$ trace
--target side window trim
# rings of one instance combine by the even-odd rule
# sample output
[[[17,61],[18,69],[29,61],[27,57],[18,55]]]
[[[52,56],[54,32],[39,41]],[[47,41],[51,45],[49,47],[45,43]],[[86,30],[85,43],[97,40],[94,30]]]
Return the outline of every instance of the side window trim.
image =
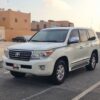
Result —
[[[79,29],[78,29],[79,41],[79,43],[81,43],[81,39]]]
[[[86,31],[88,40],[89,42],[90,37],[88,28]]]

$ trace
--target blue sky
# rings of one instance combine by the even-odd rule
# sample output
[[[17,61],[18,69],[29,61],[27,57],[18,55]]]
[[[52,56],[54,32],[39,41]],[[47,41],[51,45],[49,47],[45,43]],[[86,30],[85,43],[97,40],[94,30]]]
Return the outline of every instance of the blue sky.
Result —
[[[67,20],[71,21],[75,23],[75,26],[86,27],[91,27],[95,29],[96,31],[100,31],[100,9],[99,4],[100,6],[100,0],[0,0],[0,8],[6,8],[6,9],[10,8],[14,10],[18,10],[29,13],[30,12],[32,16],[31,19],[34,20],[46,20],[50,19],[55,20]]]

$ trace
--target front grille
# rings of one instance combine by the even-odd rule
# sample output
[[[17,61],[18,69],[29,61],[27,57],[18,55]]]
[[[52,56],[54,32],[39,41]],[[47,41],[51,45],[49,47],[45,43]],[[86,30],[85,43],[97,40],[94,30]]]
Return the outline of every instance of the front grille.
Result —
[[[10,60],[11,59],[25,61],[29,61],[31,57],[31,51],[25,51],[21,50],[23,51],[19,50],[10,50],[9,53]]]

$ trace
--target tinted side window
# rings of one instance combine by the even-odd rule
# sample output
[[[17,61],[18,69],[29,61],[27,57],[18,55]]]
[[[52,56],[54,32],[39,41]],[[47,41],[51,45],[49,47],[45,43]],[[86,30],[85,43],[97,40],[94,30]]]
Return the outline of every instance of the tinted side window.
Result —
[[[82,29],[79,30],[80,36],[81,43],[82,42],[88,41],[87,32],[86,30]]]
[[[80,39],[79,38],[79,33],[78,29],[75,29],[71,31],[73,32],[70,33],[69,41],[72,41],[77,40],[78,43]]]
[[[89,36],[91,38],[95,37],[94,31],[92,30],[88,30]]]

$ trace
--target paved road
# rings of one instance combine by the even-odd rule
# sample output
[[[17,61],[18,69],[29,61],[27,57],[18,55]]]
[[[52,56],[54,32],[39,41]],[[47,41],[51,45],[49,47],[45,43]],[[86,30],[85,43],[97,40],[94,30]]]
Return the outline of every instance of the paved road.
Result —
[[[83,97],[79,100],[100,100],[100,84],[96,85],[96,87],[91,90],[91,87],[92,87],[100,81],[100,62],[97,66],[96,70],[94,71],[89,72],[84,69],[86,68],[83,68],[81,69],[70,73],[69,76],[64,83],[65,84],[59,85],[61,86],[56,86],[52,85],[48,79],[48,77],[39,77],[28,75],[27,76],[27,77],[20,79],[16,79],[11,76],[10,73],[2,68],[0,68],[0,100],[78,100],[78,97]],[[3,49],[1,49],[7,47],[8,45],[12,45],[12,43],[0,43],[0,44],[1,56],[3,52]],[[2,65],[0,62],[0,67],[2,67]],[[89,93],[86,91],[90,90]],[[84,95],[82,94],[87,93]]]
[[[84,69],[86,68],[83,68],[81,69],[70,73],[69,76],[64,83],[65,84],[59,85],[61,86],[56,86],[52,85],[48,79],[48,77],[39,77],[28,75],[24,78],[20,79],[16,79],[11,76],[8,71],[7,71],[2,68],[0,70],[0,100],[73,100],[77,100],[79,99],[74,99],[72,98],[76,97],[87,89],[91,87],[95,84],[100,81],[100,64],[98,64],[96,70],[94,71],[89,72]],[[81,98],[81,100],[100,100],[100,86],[98,85],[99,86],[95,88],[91,91]],[[0,64],[1,67],[3,65],[1,64]]]

